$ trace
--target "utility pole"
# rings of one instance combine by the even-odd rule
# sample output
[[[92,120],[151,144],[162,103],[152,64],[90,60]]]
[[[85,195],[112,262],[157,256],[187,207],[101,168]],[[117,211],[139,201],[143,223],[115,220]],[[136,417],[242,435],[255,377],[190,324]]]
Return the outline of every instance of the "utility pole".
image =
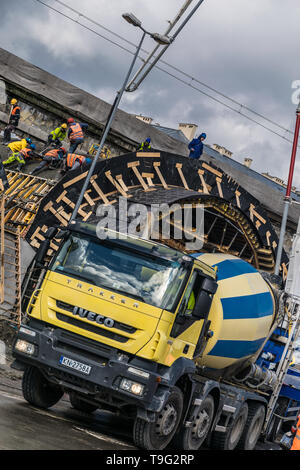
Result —
[[[76,217],[91,178],[95,167],[108,134],[120,101],[124,92],[132,71],[146,35],[150,36],[157,42],[162,45],[165,45],[171,42],[171,38],[154,33],[150,33],[143,28],[141,21],[136,18],[132,13],[126,13],[121,16],[129,23],[143,31],[143,33],[124,81],[120,90],[118,91],[108,117],[97,153],[92,162],[77,201],[70,219],[70,223],[74,221]]]
[[[128,85],[126,89],[127,92],[131,92],[136,90],[152,69],[160,59],[166,51],[171,44],[167,44],[155,58],[151,64],[150,61],[152,57],[153,57],[158,48],[157,46],[148,56],[144,63],[137,72]],[[181,31],[197,10],[203,2],[205,0],[199,0],[195,7],[191,11],[178,28],[172,36],[172,41],[174,41]],[[191,3],[191,0],[187,0],[179,12],[174,19],[170,24],[165,34],[167,35],[182,16],[188,7]],[[146,67],[146,70],[136,83],[136,80],[141,74]]]
[[[128,89],[128,82],[135,63],[142,46],[142,44],[146,35],[151,36],[160,46],[165,46],[160,54],[155,59],[138,82],[134,89],[141,83],[166,50],[178,35],[185,25],[203,2],[205,0],[199,0],[196,6],[192,10],[179,27],[172,37],[168,37],[166,34],[162,35],[155,33],[150,33],[144,29],[140,20],[130,13],[126,13],[122,15],[125,20],[134,26],[137,27],[143,31],[143,35],[137,48],[123,84],[120,90],[118,91],[108,117],[97,153],[92,162],[77,201],[70,219],[70,223],[74,221],[76,218],[85,193],[87,189],[95,167],[105,142],[113,121],[116,112],[124,91],[134,91]],[[187,0],[185,4],[175,19],[169,27],[170,31],[173,26],[179,19],[190,4],[192,0]]]
[[[282,221],[280,234],[275,267],[275,274],[278,275],[279,273],[282,253],[287,221],[288,215],[289,207],[291,203],[291,193],[294,170],[297,150],[299,134],[300,124],[300,100],[296,112],[296,122],[294,136],[291,158],[290,163],[289,173],[287,186],[286,193],[284,200],[284,205]]]

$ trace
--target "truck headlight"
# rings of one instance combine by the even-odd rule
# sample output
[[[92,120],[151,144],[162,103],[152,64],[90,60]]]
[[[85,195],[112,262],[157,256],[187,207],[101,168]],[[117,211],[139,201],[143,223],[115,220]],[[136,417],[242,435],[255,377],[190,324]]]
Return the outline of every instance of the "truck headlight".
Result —
[[[132,393],[132,394],[141,396],[143,393],[144,389],[144,385],[141,384],[125,378],[124,377],[121,381],[120,388],[125,391]]]
[[[28,342],[24,340],[22,340],[18,339],[15,345],[15,349],[21,352],[29,355],[33,355],[35,351],[35,346],[31,343]]]

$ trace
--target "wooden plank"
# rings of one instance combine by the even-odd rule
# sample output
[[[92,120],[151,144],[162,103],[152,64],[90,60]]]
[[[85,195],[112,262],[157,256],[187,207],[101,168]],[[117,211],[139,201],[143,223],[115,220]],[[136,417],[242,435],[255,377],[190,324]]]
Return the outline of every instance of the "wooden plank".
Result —
[[[137,161],[135,162],[131,162],[127,164],[127,167],[132,169],[136,176],[142,186],[145,192],[151,190],[147,185],[141,175],[137,168],[140,164],[141,163]]]
[[[222,178],[223,174],[220,172],[216,170],[209,165],[203,162],[202,165],[202,167],[206,169],[210,172],[214,174],[220,178]]]
[[[96,182],[95,180],[97,177],[97,175],[94,175],[90,180],[93,187],[98,194],[101,198],[104,203],[106,204],[110,204],[111,202],[109,201],[104,193]]]
[[[249,208],[250,214],[250,218],[253,222],[253,216],[254,216],[258,219],[264,224],[266,223],[266,220],[255,210],[255,206],[252,204],[250,204],[250,210]]]
[[[209,194],[209,191],[208,186],[205,181],[204,178],[204,170],[200,170],[199,168],[198,173],[198,174],[200,178],[203,190],[199,190],[199,192],[203,192],[205,194]]]
[[[85,173],[81,174],[69,181],[63,184],[63,187],[66,188],[73,185],[74,184],[79,181],[83,179],[87,176],[88,172],[86,171]]]
[[[136,155],[138,157],[151,157],[151,158],[153,157],[160,158],[161,155],[160,152],[137,152]]]
[[[221,184],[222,180],[222,178],[216,177],[216,179],[219,195],[222,199],[223,197],[223,193]]]
[[[240,197],[241,193],[237,190],[235,191],[236,199],[236,200],[238,208],[241,208],[240,201]]]
[[[187,184],[186,180],[182,171],[182,164],[178,163],[177,162],[176,167],[181,178],[181,180],[185,188],[185,189],[189,190],[190,189]]]
[[[167,184],[164,179],[159,167],[160,166],[160,162],[154,162],[153,165],[154,168],[164,188],[168,190],[169,188]]]
[[[122,196],[127,198],[128,196],[126,192],[113,177],[111,174],[111,173],[110,169],[109,171],[105,172],[105,174],[107,178],[116,188],[120,193]]]
[[[122,186],[123,190],[127,192],[128,190],[128,188],[124,182],[123,179],[122,175],[116,175],[116,178],[120,185]]]

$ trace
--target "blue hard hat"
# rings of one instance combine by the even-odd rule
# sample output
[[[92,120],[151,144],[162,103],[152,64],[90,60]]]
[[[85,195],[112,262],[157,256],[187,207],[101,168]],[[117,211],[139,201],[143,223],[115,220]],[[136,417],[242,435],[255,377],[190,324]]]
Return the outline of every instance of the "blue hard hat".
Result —
[[[152,141],[150,140],[152,139],[148,138],[147,137],[146,142],[150,143]]]
[[[206,136],[206,133],[202,133],[200,136],[200,139],[202,136],[205,140]]]
[[[33,151],[36,147],[35,144],[31,144],[30,147]]]
[[[85,162],[86,164],[90,164],[92,160],[90,158],[86,158]]]
[[[30,144],[32,143],[32,140],[30,138],[26,138],[26,142]]]

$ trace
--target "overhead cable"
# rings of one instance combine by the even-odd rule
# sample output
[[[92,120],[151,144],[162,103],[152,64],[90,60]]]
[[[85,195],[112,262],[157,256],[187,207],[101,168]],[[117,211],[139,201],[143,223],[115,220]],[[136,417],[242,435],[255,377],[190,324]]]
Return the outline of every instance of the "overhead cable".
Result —
[[[291,130],[287,129],[283,126],[255,111],[241,103],[199,80],[191,75],[168,63],[162,60],[161,61],[162,64],[166,65],[186,77],[190,82],[187,81],[177,76],[157,65],[153,66],[157,69],[163,72],[185,85],[199,92],[208,98],[220,104],[234,112],[242,116],[252,122],[286,141],[291,143],[293,141],[282,135],[246,114],[242,112],[242,109],[252,113],[273,125],[281,129],[286,133],[293,134]],[[117,37],[128,44],[136,48],[137,46],[132,42],[121,36],[85,15],[59,0],[53,0],[80,16],[77,20],[41,0],[34,0],[55,12],[77,24],[123,50],[133,55],[135,52],[127,48],[80,22],[79,19],[81,17],[89,21],[99,27],[104,29],[111,34]],[[192,84],[193,82],[197,83],[228,100],[232,103],[237,105],[240,109],[237,109],[221,100],[211,95]],[[149,52],[141,48],[142,52],[149,54]],[[139,60],[145,61],[145,58],[139,56]]]

